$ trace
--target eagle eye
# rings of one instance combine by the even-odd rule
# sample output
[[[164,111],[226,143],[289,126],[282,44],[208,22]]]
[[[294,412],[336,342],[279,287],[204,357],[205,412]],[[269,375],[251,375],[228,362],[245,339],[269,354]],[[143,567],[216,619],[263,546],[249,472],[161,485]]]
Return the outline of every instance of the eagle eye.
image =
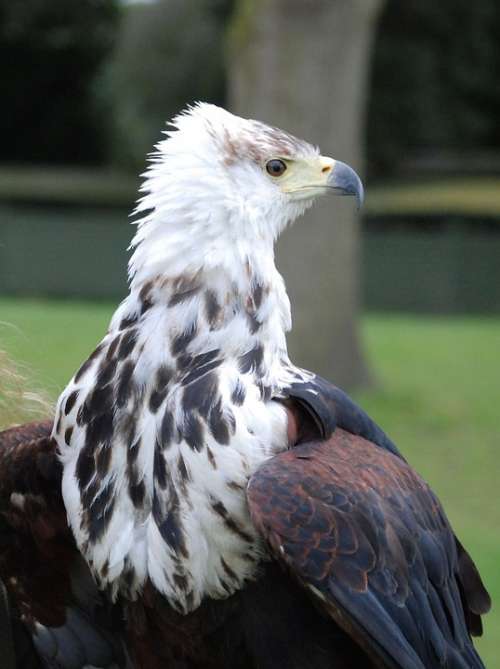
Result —
[[[286,170],[287,166],[283,160],[277,159],[273,159],[268,161],[266,165],[266,170],[270,176],[277,177],[281,176]]]

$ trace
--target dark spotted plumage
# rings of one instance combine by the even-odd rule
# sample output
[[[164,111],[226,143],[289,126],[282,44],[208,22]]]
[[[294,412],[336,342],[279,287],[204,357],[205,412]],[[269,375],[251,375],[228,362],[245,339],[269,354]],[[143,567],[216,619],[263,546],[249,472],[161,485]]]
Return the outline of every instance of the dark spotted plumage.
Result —
[[[243,404],[245,400],[246,392],[245,388],[242,383],[238,380],[236,383],[231,395],[231,400],[234,405],[239,406]]]
[[[138,480],[134,478],[134,480],[129,481],[129,492],[131,500],[135,507],[139,509],[143,506],[145,498],[146,492],[145,484],[143,480]]]
[[[121,334],[119,334],[114,337],[108,348],[106,355],[106,359],[111,361],[114,357],[121,340]]]
[[[204,426],[202,420],[195,413],[191,413],[185,416],[183,425],[181,429],[182,436],[191,449],[199,452],[204,448]]]
[[[262,303],[263,297],[265,292],[264,287],[261,283],[256,283],[253,290],[252,295],[253,302],[255,307],[255,309],[259,309]]]
[[[178,364],[181,369],[186,371],[181,379],[181,385],[188,385],[196,380],[200,377],[215,369],[221,365],[223,361],[223,357],[219,349],[215,349],[196,356],[190,356],[186,359],[182,358],[182,363]]]
[[[229,445],[230,437],[234,430],[234,418],[228,409],[224,413],[220,399],[211,409],[208,418],[208,422],[211,433],[217,442],[222,445]]]
[[[207,449],[207,455],[209,463],[215,471],[217,468],[217,463],[214,455],[212,451],[208,446]]]
[[[263,324],[262,318],[258,314],[260,308],[265,294],[264,286],[260,283],[256,283],[251,293],[247,299],[246,307],[246,311],[248,322],[248,326],[250,330],[251,334],[256,334]]]
[[[89,448],[94,448],[99,444],[109,445],[110,444],[114,429],[114,417],[111,406],[108,410],[102,413],[98,413],[91,418],[86,428],[85,441]]]
[[[76,468],[76,476],[80,490],[83,491],[85,487],[89,484],[95,472],[95,462],[92,444],[87,444],[81,451],[78,457]]]
[[[174,434],[174,422],[173,417],[169,409],[167,408],[164,413],[161,423],[160,432],[160,443],[162,448],[168,448],[171,444]]]
[[[154,460],[154,473],[155,481],[157,482],[161,489],[165,489],[167,486],[167,470],[165,461],[161,451],[162,450],[160,444],[157,443],[155,447]]]
[[[68,415],[72,410],[75,405],[77,398],[78,398],[79,390],[74,390],[68,397],[65,403],[64,410],[65,415]]]
[[[116,393],[116,403],[119,408],[123,408],[131,396],[134,389],[133,376],[135,365],[134,361],[128,360],[123,363],[120,369]]]
[[[173,356],[178,356],[186,350],[191,341],[195,338],[197,331],[197,325],[194,321],[190,326],[172,340],[171,351]]]
[[[124,330],[133,326],[137,323],[139,317],[137,313],[134,313],[127,316],[122,319],[119,326],[119,330]]]
[[[222,312],[222,308],[218,301],[216,294],[211,290],[206,290],[204,295],[205,297],[205,304],[206,316],[210,326],[212,329],[216,327],[219,319]]]
[[[81,366],[75,375],[74,380],[75,384],[79,382],[90,368],[96,359],[100,354],[104,344],[100,343],[93,352]]]
[[[222,501],[218,500],[213,500],[212,504],[212,508],[215,513],[223,520],[224,524],[230,531],[235,533],[246,542],[251,543],[253,538],[241,528],[238,525],[228,512],[227,508],[225,506]]]
[[[109,443],[103,443],[100,447],[96,454],[95,458],[96,466],[96,472],[99,477],[102,478],[108,473],[111,461],[112,449]]]
[[[258,319],[255,313],[249,311],[247,313],[249,328],[251,334],[255,334],[258,331],[262,324]]]
[[[121,337],[120,344],[117,351],[117,355],[118,359],[122,360],[127,358],[132,352],[135,346],[137,341],[138,331],[136,328],[131,328],[126,331]]]
[[[136,508],[140,508],[144,502],[146,494],[146,488],[144,480],[137,465],[137,460],[139,453],[140,443],[140,439],[137,439],[136,441],[130,444],[127,450],[127,465],[128,487],[131,501]]]
[[[156,373],[156,382],[149,399],[149,407],[152,413],[156,413],[163,402],[166,396],[168,389],[168,384],[174,374],[171,369],[165,365],[159,367]]]
[[[170,508],[164,515],[158,509],[157,514],[157,520],[158,528],[163,539],[173,551],[184,558],[188,558],[188,552],[186,546],[184,534],[180,520],[176,503],[172,501]],[[155,513],[155,508],[153,504],[153,513]]]
[[[182,481],[185,483],[189,482],[192,479],[185,461],[181,454],[178,459],[178,471]],[[186,493],[186,489],[184,488],[184,489]]]
[[[190,413],[196,410],[202,416],[206,419],[211,411],[215,400],[218,394],[218,376],[214,373],[210,371],[196,377],[184,388],[183,395],[183,407],[186,413]]]
[[[140,437],[135,441],[130,443],[127,452],[127,462],[130,468],[135,465],[139,452],[140,444]]]
[[[123,415],[117,425],[117,430],[127,447],[130,449],[134,446],[136,446],[140,443],[140,439],[137,438],[137,425],[136,420],[137,418],[133,410]]]
[[[141,289],[139,293],[139,299],[141,307],[140,312],[141,316],[145,314],[151,307],[153,303],[152,293],[154,286],[154,281],[147,281]]]
[[[89,540],[93,543],[99,540],[106,530],[107,526],[111,519],[116,501],[116,495],[113,483],[109,482],[99,490],[96,496],[88,506],[87,517],[85,520],[89,533]]]
[[[257,383],[260,393],[261,399],[265,402],[269,401],[272,397],[273,391],[272,387],[268,385],[266,385],[260,381]]]
[[[257,344],[250,350],[244,354],[240,358],[240,370],[242,373],[246,373],[254,371],[260,374],[261,372],[261,367],[263,360],[264,353],[262,345]]]
[[[191,298],[199,292],[201,288],[201,284],[194,279],[190,280],[182,280],[175,283],[170,297],[167,303],[169,307],[175,306]]]
[[[67,445],[70,445],[72,433],[73,433],[73,427],[70,427],[66,429],[64,435],[64,440]]]
[[[103,359],[101,363],[97,372],[96,384],[96,388],[102,388],[110,383],[113,379],[116,373],[118,362],[114,357],[109,357],[106,355]],[[112,341],[110,347],[115,343],[116,342]]]

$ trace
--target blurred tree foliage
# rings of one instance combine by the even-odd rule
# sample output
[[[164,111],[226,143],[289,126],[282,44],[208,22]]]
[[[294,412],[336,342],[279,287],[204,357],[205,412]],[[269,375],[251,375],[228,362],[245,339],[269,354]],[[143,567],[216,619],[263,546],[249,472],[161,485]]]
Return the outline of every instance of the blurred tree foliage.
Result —
[[[125,4],[120,0],[0,0],[0,76],[3,105],[0,111],[0,121],[3,132],[0,161],[89,164],[111,162],[136,171],[144,165],[144,156],[161,136],[165,121],[191,101],[202,99],[224,104],[226,95],[224,51],[226,25],[236,0],[159,0],[155,2]],[[374,44],[367,132],[368,167],[372,176],[386,176],[399,169],[402,160],[426,152],[500,151],[500,86],[496,85],[500,66],[500,2],[496,0],[404,0],[386,0]]]
[[[372,85],[367,127],[368,163],[374,175],[387,174],[396,169],[405,155],[428,151],[453,152],[473,150],[500,150],[500,87],[497,82],[500,69],[500,3],[496,0],[439,0],[387,0],[379,25],[378,37],[373,56]]]
[[[1,160],[19,162],[100,163],[106,159],[106,142],[109,132],[104,102],[94,91],[95,78],[103,61],[112,48],[119,18],[119,8],[117,0],[4,0],[0,5],[0,77],[3,103],[0,108],[0,124],[2,131]]]
[[[231,11],[232,0],[160,0],[150,4],[133,4],[128,7],[118,43],[101,84],[110,90],[114,101],[115,122],[116,126],[113,144],[113,162],[135,170],[144,166],[144,157],[160,139],[166,122],[188,104],[201,99],[223,105],[225,93],[224,53],[224,33],[226,21]]]

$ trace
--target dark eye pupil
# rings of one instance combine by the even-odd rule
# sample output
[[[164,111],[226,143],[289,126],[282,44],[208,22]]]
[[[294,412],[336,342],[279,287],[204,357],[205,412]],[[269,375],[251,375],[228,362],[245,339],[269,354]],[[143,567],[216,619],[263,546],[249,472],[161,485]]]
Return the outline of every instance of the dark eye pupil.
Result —
[[[278,159],[273,159],[267,163],[266,168],[267,172],[272,176],[280,176],[285,172],[286,168],[286,164],[282,161]]]

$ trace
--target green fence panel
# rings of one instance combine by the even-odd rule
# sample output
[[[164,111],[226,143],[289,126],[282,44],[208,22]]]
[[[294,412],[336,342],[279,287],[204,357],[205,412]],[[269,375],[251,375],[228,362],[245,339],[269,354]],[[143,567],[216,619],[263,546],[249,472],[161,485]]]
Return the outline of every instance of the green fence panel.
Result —
[[[500,241],[499,226],[468,225],[462,221],[437,224],[388,226],[369,221],[363,226],[362,245],[362,285],[364,305],[367,309],[435,313],[500,313]],[[134,232],[126,208],[11,204],[0,206],[0,293],[23,296],[45,296],[98,299],[120,299],[126,292],[127,249]]]
[[[127,211],[111,209],[39,207],[1,207],[0,212],[0,292],[4,294],[68,297],[97,298],[101,299],[122,297],[126,291],[126,278],[127,248],[134,231],[130,224]]]
[[[371,233],[364,231],[362,248],[362,292],[365,306],[369,309],[433,313],[500,313],[500,235],[481,232],[465,232],[447,225],[442,231],[422,233],[423,232],[385,230]]]

